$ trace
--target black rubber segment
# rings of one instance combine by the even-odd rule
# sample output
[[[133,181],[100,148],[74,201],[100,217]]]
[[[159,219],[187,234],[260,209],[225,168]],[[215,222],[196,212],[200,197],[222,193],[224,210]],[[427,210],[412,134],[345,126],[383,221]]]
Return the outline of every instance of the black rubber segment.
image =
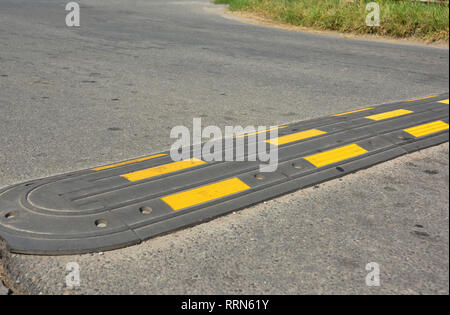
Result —
[[[17,253],[51,255],[74,254],[109,250],[136,244],[151,237],[196,224],[277,196],[351,173],[411,152],[449,141],[448,128],[427,129],[420,136],[404,131],[417,126],[432,124],[448,126],[449,120],[448,93],[429,98],[374,106],[366,110],[330,116],[286,125],[279,129],[279,137],[290,135],[305,131],[320,130],[323,134],[278,145],[278,168],[272,173],[259,173],[260,165],[265,163],[245,150],[243,154],[234,153],[235,139],[232,148],[220,143],[221,155],[233,151],[235,162],[206,162],[176,171],[132,181],[124,175],[172,163],[168,151],[116,165],[90,169],[24,183],[0,190],[0,237],[5,240],[9,249]],[[196,191],[205,187],[220,187],[226,183],[232,183],[228,188],[232,193],[205,201],[189,204],[185,192]],[[328,152],[336,152],[346,158],[321,165],[323,157]],[[408,113],[385,118],[369,119],[375,115],[388,113],[401,110]],[[346,157],[347,152],[339,152],[343,147],[363,152]],[[182,207],[166,198],[174,195],[179,196]],[[247,149],[258,138],[246,137],[244,141]]]

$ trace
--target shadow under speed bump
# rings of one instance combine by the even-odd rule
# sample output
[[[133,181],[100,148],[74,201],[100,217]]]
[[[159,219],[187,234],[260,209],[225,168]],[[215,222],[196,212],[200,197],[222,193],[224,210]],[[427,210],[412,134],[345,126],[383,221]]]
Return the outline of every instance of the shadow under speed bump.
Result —
[[[192,225],[284,194],[342,176],[420,149],[446,142],[449,138],[449,115],[448,94],[364,108],[360,106],[355,110],[326,117],[280,126],[278,138],[265,141],[265,145],[276,147],[278,151],[278,168],[275,172],[259,173],[261,161],[208,162],[197,159],[182,161],[172,161],[168,151],[132,160],[24,183],[0,190],[0,237],[5,240],[11,252],[50,255],[83,253],[115,249],[139,243],[154,236]],[[249,142],[254,137],[242,137]],[[222,155],[229,149],[222,148]]]

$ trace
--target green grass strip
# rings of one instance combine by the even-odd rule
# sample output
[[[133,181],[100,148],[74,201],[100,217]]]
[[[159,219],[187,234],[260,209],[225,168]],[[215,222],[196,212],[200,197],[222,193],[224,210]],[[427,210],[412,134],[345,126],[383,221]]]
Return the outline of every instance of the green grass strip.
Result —
[[[215,4],[228,4],[231,11],[240,11],[261,14],[273,20],[297,26],[309,27],[321,30],[331,30],[348,33],[365,34],[374,34],[398,38],[414,38],[429,41],[449,41],[449,4],[437,4],[423,3],[418,1],[382,0],[370,1],[362,0],[354,2],[343,0],[215,0]],[[380,26],[366,26],[367,11],[365,6],[370,2],[377,2],[380,8]]]

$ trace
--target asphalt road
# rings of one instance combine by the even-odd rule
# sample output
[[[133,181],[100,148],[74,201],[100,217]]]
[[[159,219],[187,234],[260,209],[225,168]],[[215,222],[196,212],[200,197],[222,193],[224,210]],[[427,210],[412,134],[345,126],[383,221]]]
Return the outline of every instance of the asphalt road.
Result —
[[[356,40],[317,34],[300,33],[249,25],[222,17],[220,8],[205,1],[122,1],[81,1],[81,28],[65,27],[65,1],[0,0],[0,188],[23,181],[129,159],[166,149],[174,142],[169,136],[171,127],[178,125],[191,126],[193,117],[202,117],[203,125],[271,125],[317,117],[387,102],[414,98],[449,91],[449,49]],[[3,260],[7,267],[9,284],[22,293],[64,293],[65,262],[78,261],[82,269],[82,285],[75,293],[444,293],[448,293],[448,144],[405,157],[321,186],[289,195],[195,227],[148,241],[141,245],[104,254],[54,258],[15,255]],[[365,263],[377,261],[386,269],[382,286],[374,290],[365,286]]]

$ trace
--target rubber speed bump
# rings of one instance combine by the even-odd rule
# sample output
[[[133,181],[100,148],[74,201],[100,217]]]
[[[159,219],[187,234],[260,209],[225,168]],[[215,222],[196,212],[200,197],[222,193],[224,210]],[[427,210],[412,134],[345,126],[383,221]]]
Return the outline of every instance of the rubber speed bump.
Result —
[[[249,137],[251,134],[234,137],[233,142],[248,140],[244,145],[257,142],[278,150],[278,168],[272,172],[260,173],[260,165],[267,162],[257,160],[204,162],[200,159],[190,159],[172,162],[169,151],[127,161],[23,183],[0,190],[0,235],[12,252],[50,255],[71,254],[110,250],[136,244],[155,236],[198,223],[296,190],[351,173],[414,151],[448,141],[449,135],[449,120],[448,93],[400,102],[368,107],[360,104],[347,112],[281,126],[276,139]],[[270,133],[271,128],[254,133]],[[229,148],[221,147],[224,155]],[[247,147],[243,155],[248,156]]]

